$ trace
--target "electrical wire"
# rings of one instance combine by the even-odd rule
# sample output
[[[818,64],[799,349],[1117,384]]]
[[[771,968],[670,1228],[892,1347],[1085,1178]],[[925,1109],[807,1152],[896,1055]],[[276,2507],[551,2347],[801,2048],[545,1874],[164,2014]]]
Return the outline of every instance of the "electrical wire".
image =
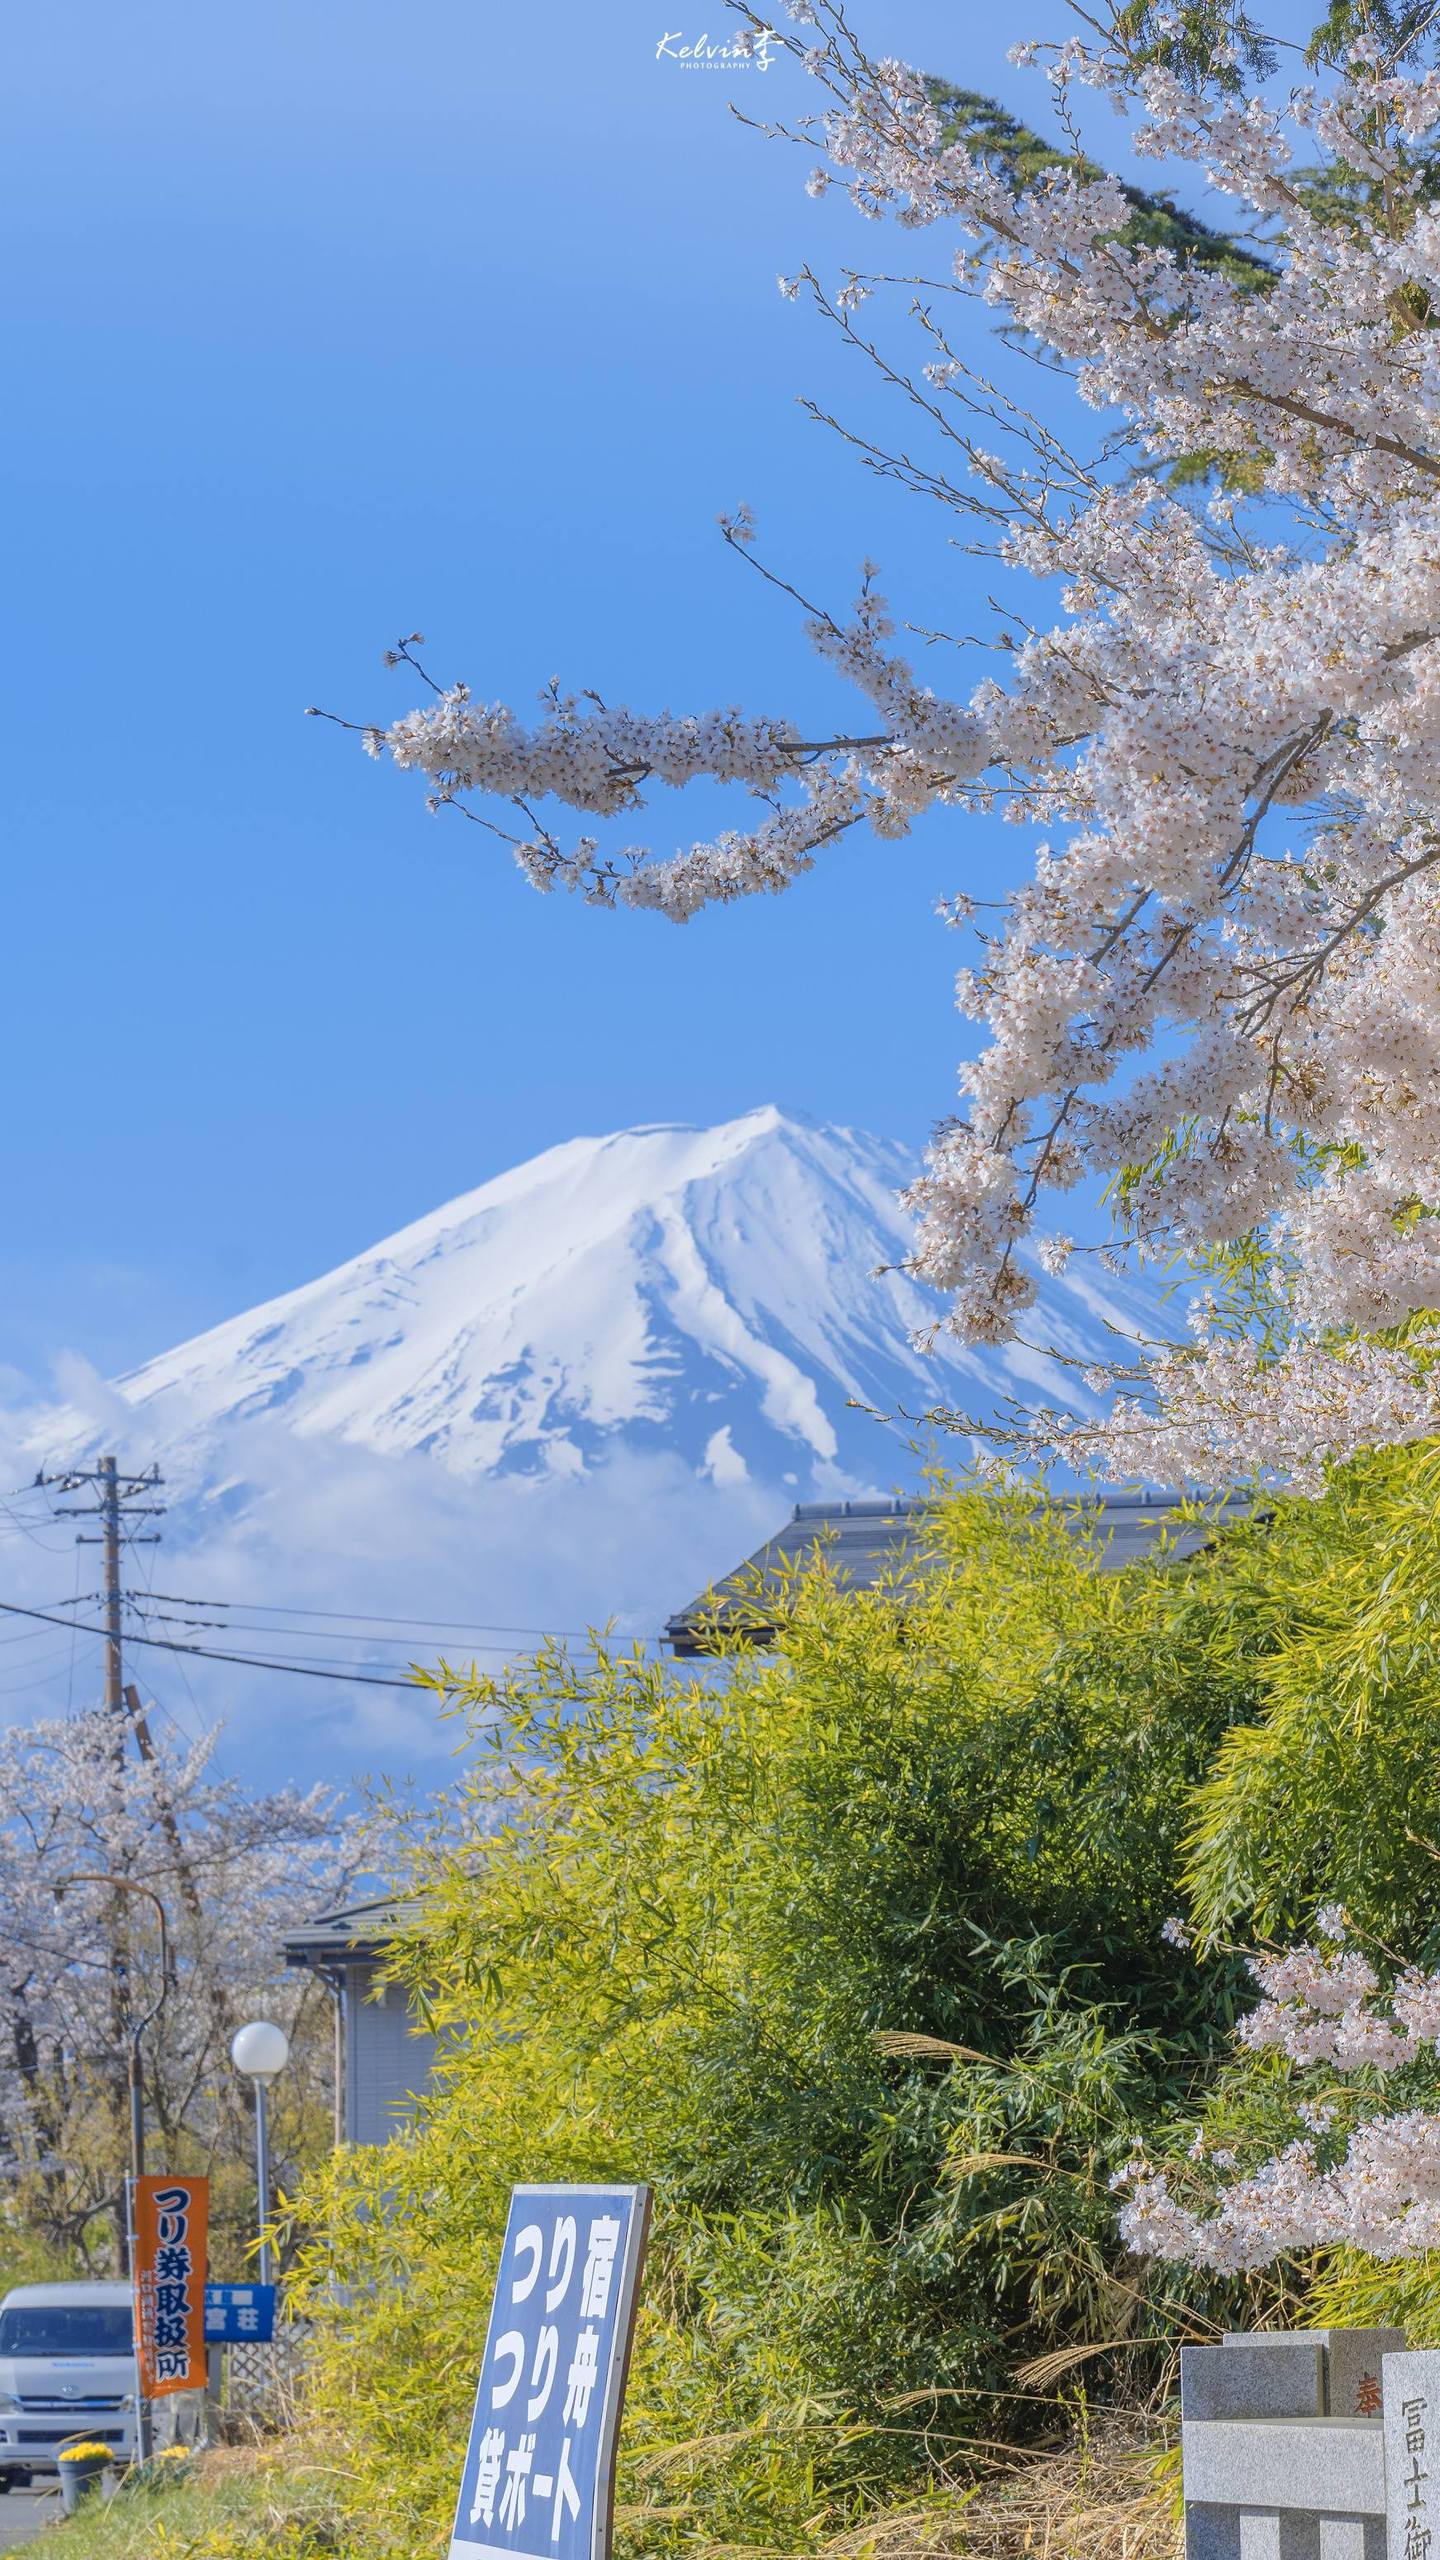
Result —
[[[218,1722],[208,1722],[199,1704],[183,1657],[176,1657],[176,1666],[185,1689],[194,1721],[194,1730],[184,1723],[165,1702],[156,1697],[152,1681],[148,1683],[151,1695],[187,1745],[206,1740],[211,1742],[217,1768],[221,1765],[219,1742],[224,1727]]]
[[[432,1632],[471,1632],[481,1634],[531,1635],[539,1638],[562,1637],[584,1638],[594,1631],[448,1619],[439,1620],[378,1615],[351,1611],[310,1609],[286,1604],[266,1604],[248,1600],[241,1602],[155,1592],[150,1595],[156,1602],[168,1602],[184,1607],[229,1610],[245,1608],[259,1615],[341,1620],[349,1624],[403,1627]]]
[[[134,1633],[128,1635],[129,1644],[275,1672],[338,1681],[348,1685],[370,1685],[410,1691],[432,1684],[360,1671],[266,1658]],[[11,1602],[0,1600],[0,1612],[68,1629],[73,1622]],[[81,1624],[79,1632],[107,1638],[107,1628]],[[447,1687],[459,1687],[461,1683],[448,1683]]]
[[[467,1638],[454,1649],[465,1656],[492,1655],[505,1659],[512,1658],[514,1649],[500,1644],[476,1644]],[[277,1631],[256,1627],[253,1621],[226,1622],[208,1620],[197,1623],[227,1633],[258,1632],[272,1635]],[[337,1634],[327,1639],[320,1637],[316,1641],[333,1645],[364,1645],[375,1655],[381,1651],[380,1641],[371,1637]],[[296,1643],[288,1648],[288,1658],[313,1661],[326,1659],[326,1654]],[[197,1622],[188,1620],[172,1621],[162,1615],[153,1620],[146,1618],[144,1624],[177,1623],[191,1626]],[[391,1639],[391,1648],[401,1650],[407,1662],[415,1659],[415,1648],[408,1649]],[[195,1646],[188,1649],[204,1652],[205,1647]]]
[[[36,1657],[26,1668],[24,1676],[17,1680],[0,1684],[0,1696],[16,1695],[33,1690],[37,1676],[65,1660],[69,1648],[62,1645],[49,1654]]]
[[[220,1723],[208,1723],[196,1698],[183,1657],[177,1655],[176,1664],[189,1700],[195,1727],[193,1732],[155,1692],[153,1679],[147,1681],[151,1699],[187,1747],[209,1740],[219,1767],[218,1738],[223,1728]],[[144,1559],[145,1593],[125,1592],[122,1598],[135,1614],[141,1614],[153,1597],[153,1580],[157,1551],[153,1545]]]
[[[0,1646],[7,1647],[38,1640],[33,1632],[23,1632],[18,1635],[0,1637]],[[56,1601],[45,1604],[49,1609],[57,1609],[70,1605],[62,1601]],[[71,1624],[69,1620],[57,1619],[53,1622],[59,1625]]]
[[[69,1716],[73,1708],[74,1680],[78,1631],[72,1621],[67,1678],[66,1711]],[[79,1605],[79,1585],[81,1577],[81,1550],[77,1542],[75,1549],[75,1577],[76,1591],[70,1606],[75,1607]]]
[[[536,1643],[525,1647],[461,1638],[453,1642],[409,1643],[363,1635],[326,1634],[306,1629],[313,1642],[289,1641],[285,1657],[291,1661],[330,1662],[342,1668],[347,1658],[382,1666],[387,1650],[405,1666],[441,1657],[454,1661],[490,1660],[501,1663],[534,1658],[542,1648]],[[197,1626],[231,1634],[257,1633],[275,1638],[276,1630],[256,1626],[254,1621],[172,1620],[162,1613],[152,1617],[142,1614],[140,1622],[147,1628],[165,1625]],[[596,1660],[606,1640],[589,1635],[582,1641],[563,1638],[572,1661]],[[659,1654],[659,1640],[616,1632],[612,1640],[616,1648],[638,1645]],[[204,1652],[205,1647],[196,1641],[193,1649]]]
[[[205,1600],[153,1591],[156,1539],[134,1532],[126,1536],[122,1522],[121,1543],[126,1552],[146,1546],[145,1589],[123,1595],[132,1620],[126,1641],[175,1657],[202,1736],[208,1727],[185,1667],[187,1657],[295,1676],[411,1691],[424,1685],[413,1669],[406,1638],[428,1639],[423,1648],[510,1659],[514,1646],[492,1640],[499,1637],[595,1644],[592,1631],[449,1619],[439,1620],[246,1601]],[[68,1634],[67,1712],[73,1703],[78,1638],[82,1633],[105,1641],[111,1631],[66,1614],[100,1599],[101,1593],[79,1594],[81,1541],[76,1539],[76,1595],[37,1608],[0,1600],[0,1612],[35,1622],[27,1632],[0,1638],[2,1648],[40,1643],[45,1627],[61,1627]],[[45,1552],[63,1553],[12,1508],[12,1503],[43,1500],[45,1526],[56,1520],[43,1478],[0,1498],[0,1538],[7,1524]],[[252,1633],[287,1644],[284,1656],[233,1650],[151,1630],[163,1626],[234,1635]],[[64,1647],[35,1658],[21,1679],[0,1694],[13,1694],[67,1653]],[[378,1668],[386,1651],[407,1654],[406,1672]],[[225,1614],[213,1619],[176,1617],[172,1609],[217,1610]],[[367,1667],[334,1659],[339,1650],[360,1648]],[[632,1637],[618,1641],[658,1648],[658,1638]],[[155,1700],[179,1734],[184,1730],[171,1710]],[[451,1692],[462,1684],[451,1678],[443,1686]]]
[[[13,1510],[9,1499],[0,1496],[0,1508],[13,1529],[17,1530],[33,1544],[44,1552],[57,1554],[65,1552],[70,1541],[62,1541],[59,1545],[38,1535],[35,1528],[21,1518]],[[47,1523],[53,1523],[54,1515],[48,1506],[43,1516]]]

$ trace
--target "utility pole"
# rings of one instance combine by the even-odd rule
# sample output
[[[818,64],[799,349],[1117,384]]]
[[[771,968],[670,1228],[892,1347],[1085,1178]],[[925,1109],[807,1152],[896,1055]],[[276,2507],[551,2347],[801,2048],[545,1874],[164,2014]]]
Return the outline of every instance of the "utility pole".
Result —
[[[76,1545],[95,1544],[102,1548],[103,1608],[106,1650],[104,1701],[108,1721],[117,1815],[122,1801],[128,1708],[123,1663],[122,1546],[158,1543],[158,1533],[136,1531],[131,1522],[164,1513],[165,1504],[140,1498],[157,1490],[162,1482],[157,1464],[139,1475],[121,1474],[116,1456],[109,1453],[92,1466],[69,1467],[51,1476],[37,1475],[36,1484],[67,1492],[93,1491],[95,1503],[57,1508],[55,1517],[97,1518],[99,1534],[77,1533]],[[133,1989],[127,1893],[150,1890],[119,1877],[110,1877],[110,1913],[112,2043],[118,2057],[123,2045],[126,2055],[123,2082],[115,2090],[117,2121],[122,2122],[129,2104],[133,2178],[143,2165],[144,2129],[140,2045],[133,2027]],[[133,2271],[133,2225],[129,2184],[123,2224],[117,2214],[117,2246],[127,2273]],[[162,1912],[162,1993],[164,1963]]]
[[[97,1498],[92,1505],[58,1508],[55,1517],[96,1517],[100,1525],[98,1535],[77,1534],[77,1544],[93,1543],[101,1546],[103,1582],[102,1607],[106,1632],[105,1706],[113,1721],[115,1758],[123,1757],[126,1710],[123,1658],[123,1592],[121,1578],[121,1547],[158,1542],[158,1533],[138,1533],[128,1525],[139,1517],[162,1515],[165,1503],[142,1500],[142,1496],[158,1489],[162,1482],[157,1465],[138,1475],[121,1474],[114,1454],[102,1456],[93,1467],[68,1468],[52,1476],[38,1475],[37,1485],[51,1486],[66,1493],[92,1489]]]
[[[100,1459],[100,1510],[102,1521],[104,1612],[107,1630],[106,1655],[105,1705],[111,1716],[118,1716],[123,1704],[122,1603],[120,1576],[120,1512],[117,1461],[112,1454]]]

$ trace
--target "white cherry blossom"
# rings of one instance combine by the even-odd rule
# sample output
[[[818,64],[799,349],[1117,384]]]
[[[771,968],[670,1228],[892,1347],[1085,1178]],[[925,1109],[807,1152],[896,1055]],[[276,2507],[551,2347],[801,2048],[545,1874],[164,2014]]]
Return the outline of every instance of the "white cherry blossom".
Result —
[[[1217,1318],[1143,1366],[1103,1424],[1039,1416],[1028,1438],[1114,1474],[1214,1482],[1259,1466],[1313,1490],[1334,1458],[1440,1426],[1430,1327],[1440,1293],[1440,335],[1421,320],[1440,279],[1440,210],[1420,196],[1415,152],[1440,126],[1440,72],[1396,69],[1360,43],[1336,75],[1282,97],[1237,94],[1227,61],[1198,89],[1100,33],[1033,56],[1072,115],[1091,93],[1138,113],[1138,151],[1189,164],[1270,243],[1264,280],[1128,240],[1125,190],[1078,158],[1021,188],[953,139],[918,72],[859,52],[841,15],[818,0],[802,14],[818,101],[811,194],[843,191],[860,217],[922,235],[941,275],[1072,375],[1079,413],[1095,412],[1099,459],[1084,458],[976,375],[926,314],[927,354],[910,386],[943,442],[944,475],[903,467],[971,525],[1007,580],[1004,674],[934,690],[898,650],[871,572],[849,617],[811,613],[809,640],[863,705],[855,728],[816,738],[779,715],[642,713],[555,694],[538,724],[452,686],[365,741],[510,838],[533,884],[688,922],[708,904],[783,891],[851,827],[893,840],[933,809],[982,809],[1041,832],[1032,867],[958,979],[957,1002],[986,1032],[910,1200],[919,1222],[914,1270],[950,1300],[942,1322],[965,1341],[1002,1342],[1021,1331],[1035,1298],[1033,1255],[1055,1269],[1069,1248],[1047,1223],[1052,1194],[1143,1167],[1132,1249],[1205,1267],[1259,1238],[1277,1280],[1271,1332],[1240,1339]],[[561,841],[543,806],[629,826],[654,791],[699,781],[759,800],[760,812],[677,854]],[[1343,224],[1313,213],[1295,171],[1319,155],[1371,181]],[[862,347],[855,307],[876,282],[852,272],[833,295],[806,269],[786,281]],[[1171,465],[1199,454],[1222,479],[1208,504],[1172,484]],[[745,509],[724,525],[738,549],[755,530]]]
[[[1126,2197],[1119,2216],[1122,2236],[1137,2254],[1186,2263],[1226,2276],[1320,2247],[1341,2246],[1384,2259],[1416,2255],[1440,2245],[1440,2114],[1421,2108],[1373,2112],[1354,2125],[1339,2156],[1326,2163],[1317,2148],[1336,2126],[1335,2078],[1364,2070],[1383,2077],[1440,2051],[1440,1973],[1405,1972],[1386,1993],[1367,1958],[1343,1944],[1343,1913],[1331,1903],[1316,1915],[1321,1945],[1306,1944],[1251,1962],[1264,1997],[1239,2027],[1239,2042],[1252,2051],[1275,2053],[1300,2072],[1319,2068],[1327,2095],[1297,2098],[1295,2112],[1306,2132],[1252,2171],[1235,2176],[1202,2203],[1177,2193],[1171,2177],[1138,2150],[1112,2183]],[[1213,2169],[1234,2166],[1233,2153],[1208,2148],[1197,2136],[1188,2157]]]

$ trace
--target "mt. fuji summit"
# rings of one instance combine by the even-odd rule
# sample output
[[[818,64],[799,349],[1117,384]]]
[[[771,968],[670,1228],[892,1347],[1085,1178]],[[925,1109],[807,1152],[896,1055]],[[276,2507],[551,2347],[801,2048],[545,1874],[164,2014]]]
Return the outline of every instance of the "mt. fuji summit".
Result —
[[[939,1337],[929,1357],[913,1341],[944,1309],[902,1272],[910,1228],[896,1196],[915,1168],[899,1146],[765,1107],[713,1129],[660,1125],[558,1144],[312,1281],[24,1424],[25,1457],[38,1467],[117,1447],[131,1469],[159,1462],[171,1511],[164,1524],[166,1586],[272,1616],[370,1611],[494,1630],[497,1659],[512,1632],[610,1623],[646,1633],[780,1525],[795,1502],[916,1489],[926,1431],[901,1418],[940,1405],[984,1415],[1004,1400],[1075,1402],[1078,1370],[1018,1346],[977,1352]],[[1079,1363],[1114,1347],[1106,1317],[1132,1328],[1137,1310],[1108,1279],[1103,1292],[1075,1268],[1044,1283],[1033,1332]],[[254,1680],[231,1677],[251,1718]],[[967,1458],[968,1442],[940,1442],[939,1455]]]
[[[898,1146],[765,1107],[711,1130],[662,1125],[567,1142],[466,1194],[324,1276],[208,1332],[118,1381],[136,1439],[182,1483],[229,1478],[236,1430],[268,1417],[302,1440],[323,1437],[384,1453],[421,1452],[457,1476],[582,1477],[620,1447],[667,1454],[720,1485],[750,1477],[819,1494],[887,1490],[907,1464],[908,1426],[885,1430],[852,1403],[886,1414],[942,1404],[990,1411],[1000,1395],[1072,1400],[1073,1374],[1024,1349],[972,1352],[941,1337],[928,1357],[911,1340],[943,1310],[900,1270],[910,1233],[896,1195],[914,1168]],[[1109,1303],[1091,1284],[1072,1278],[1047,1283],[1040,1334],[1074,1357],[1099,1355]]]

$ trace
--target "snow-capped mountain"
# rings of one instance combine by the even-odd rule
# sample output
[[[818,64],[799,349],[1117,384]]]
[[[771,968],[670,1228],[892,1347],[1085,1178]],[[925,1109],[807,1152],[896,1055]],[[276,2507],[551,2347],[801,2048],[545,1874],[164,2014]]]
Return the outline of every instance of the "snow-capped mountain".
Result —
[[[135,1419],[130,1437],[191,1487],[229,1477],[236,1428],[271,1418],[302,1442],[322,1437],[383,1453],[420,1452],[457,1476],[583,1477],[617,1449],[666,1453],[720,1486],[756,1478],[817,1493],[887,1489],[906,1468],[907,1425],[884,1429],[852,1403],[888,1414],[941,1404],[990,1411],[999,1396],[1073,1398],[1074,1377],[1024,1349],[974,1353],[942,1339],[929,1357],[912,1345],[940,1305],[896,1268],[911,1246],[896,1194],[914,1168],[899,1146],[764,1107],[714,1129],[662,1125],[564,1143],[461,1197],[322,1277],[206,1333],[116,1382]],[[1041,1337],[1074,1356],[1101,1351],[1107,1303],[1088,1281],[1047,1282]]]
[[[983,1415],[1002,1400],[1074,1402],[1079,1373],[1027,1350],[915,1349],[940,1305],[897,1270],[911,1241],[896,1195],[914,1168],[899,1146],[765,1107],[715,1129],[662,1125],[561,1144],[436,1211],[331,1272],[190,1341],[107,1387],[97,1380],[12,1429],[8,1479],[109,1448],[133,1471],[158,1461],[169,1506],[160,1550],[137,1551],[126,1573],[132,1586],[153,1568],[156,1598],[131,1604],[135,1634],[401,1674],[411,1654],[502,1662],[541,1629],[649,1633],[777,1529],[795,1503],[916,1487],[925,1432],[900,1417],[941,1405]],[[225,1715],[245,1752],[316,1775],[448,1751],[451,1737],[406,1695],[155,1652],[136,1658],[163,1704],[183,1678],[203,1716]],[[1100,1288],[1083,1273],[1044,1281],[1032,1334],[1081,1362],[1113,1346],[1106,1315],[1132,1329],[1141,1311],[1113,1281]],[[7,1541],[8,1597],[52,1600],[55,1550]],[[74,1649],[42,1627],[58,1650],[48,1678],[72,1686]],[[26,1686],[9,1697],[12,1715],[48,1704]]]

